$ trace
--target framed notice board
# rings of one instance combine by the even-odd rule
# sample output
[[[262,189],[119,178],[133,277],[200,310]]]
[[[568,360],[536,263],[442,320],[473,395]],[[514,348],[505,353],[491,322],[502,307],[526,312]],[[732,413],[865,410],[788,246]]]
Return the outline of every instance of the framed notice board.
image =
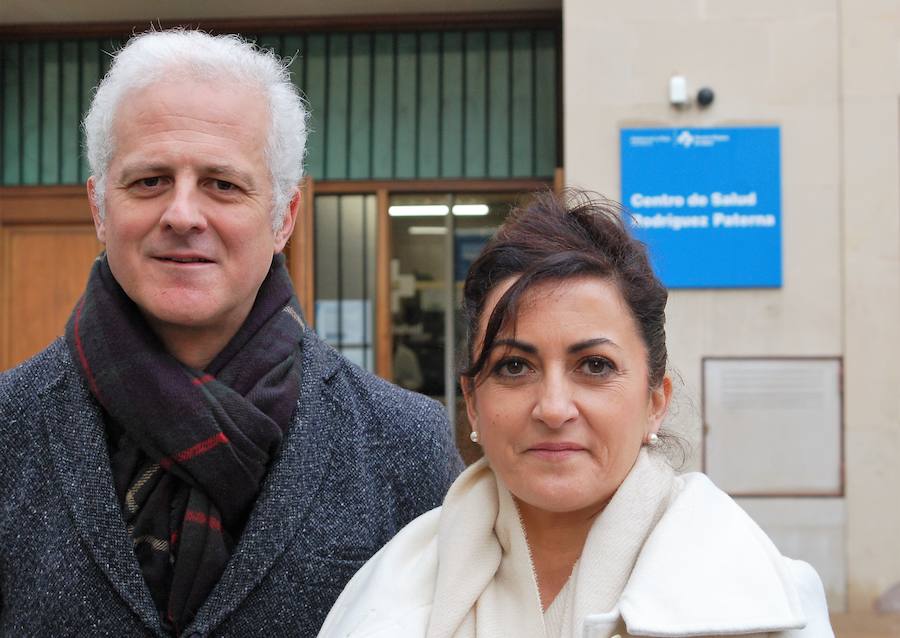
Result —
[[[759,358],[707,357],[703,359],[703,469],[718,486],[733,496],[842,496],[844,490],[843,461],[842,360],[837,357]]]

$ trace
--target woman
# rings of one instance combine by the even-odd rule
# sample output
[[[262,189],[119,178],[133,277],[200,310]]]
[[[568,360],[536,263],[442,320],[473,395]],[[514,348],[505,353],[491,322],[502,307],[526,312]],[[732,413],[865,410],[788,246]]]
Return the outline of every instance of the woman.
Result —
[[[665,313],[667,291],[652,272],[644,246],[630,236],[612,204],[583,200],[571,208],[549,193],[511,216],[470,269],[464,288],[469,364],[461,379],[473,440],[482,444],[485,458],[468,468],[451,487],[443,506],[410,523],[353,578],[331,612],[319,636],[464,637],[515,637],[520,638],[738,635],[816,638],[832,636],[820,580],[809,565],[784,558],[751,519],[701,473],[676,476],[659,448],[667,436],[659,431],[673,390],[666,372]]]

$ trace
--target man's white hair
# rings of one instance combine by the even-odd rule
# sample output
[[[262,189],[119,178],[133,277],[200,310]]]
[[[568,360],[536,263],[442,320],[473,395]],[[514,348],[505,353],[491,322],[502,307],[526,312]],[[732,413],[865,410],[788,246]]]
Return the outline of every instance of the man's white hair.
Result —
[[[110,69],[97,88],[83,123],[87,158],[95,181],[95,202],[102,218],[104,214],[107,171],[115,150],[113,130],[116,112],[124,97],[134,91],[167,79],[186,78],[212,82],[236,82],[258,91],[260,100],[266,100],[270,117],[265,153],[272,182],[272,226],[276,232],[281,226],[286,208],[302,176],[307,131],[306,124],[308,115],[303,99],[291,79],[287,67],[290,62],[235,35],[213,36],[197,30],[174,29],[163,31],[151,31],[134,36],[115,55]]]

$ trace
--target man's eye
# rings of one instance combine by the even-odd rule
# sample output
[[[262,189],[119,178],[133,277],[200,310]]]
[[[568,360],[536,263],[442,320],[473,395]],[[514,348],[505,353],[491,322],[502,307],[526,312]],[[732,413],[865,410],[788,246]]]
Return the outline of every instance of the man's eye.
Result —
[[[581,362],[581,368],[582,372],[592,375],[603,375],[607,374],[615,369],[613,365],[609,360],[602,357],[590,357]]]
[[[159,185],[160,181],[160,177],[150,177],[142,179],[138,182],[140,186],[147,188],[153,188]]]
[[[217,190],[225,192],[235,190],[236,186],[229,182],[222,180],[215,180],[214,183]]]

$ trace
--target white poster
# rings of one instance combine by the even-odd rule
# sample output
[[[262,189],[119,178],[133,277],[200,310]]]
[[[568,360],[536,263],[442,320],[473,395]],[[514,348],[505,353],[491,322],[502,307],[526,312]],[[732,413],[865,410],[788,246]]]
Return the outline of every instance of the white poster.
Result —
[[[703,360],[704,470],[718,486],[732,495],[776,496],[843,495],[843,475],[841,361],[837,358],[707,358]]]
[[[339,300],[317,300],[315,308],[316,312],[315,328],[318,335],[324,340],[333,345],[340,344],[344,346],[363,346],[373,342],[373,318],[370,300],[354,299]]]

